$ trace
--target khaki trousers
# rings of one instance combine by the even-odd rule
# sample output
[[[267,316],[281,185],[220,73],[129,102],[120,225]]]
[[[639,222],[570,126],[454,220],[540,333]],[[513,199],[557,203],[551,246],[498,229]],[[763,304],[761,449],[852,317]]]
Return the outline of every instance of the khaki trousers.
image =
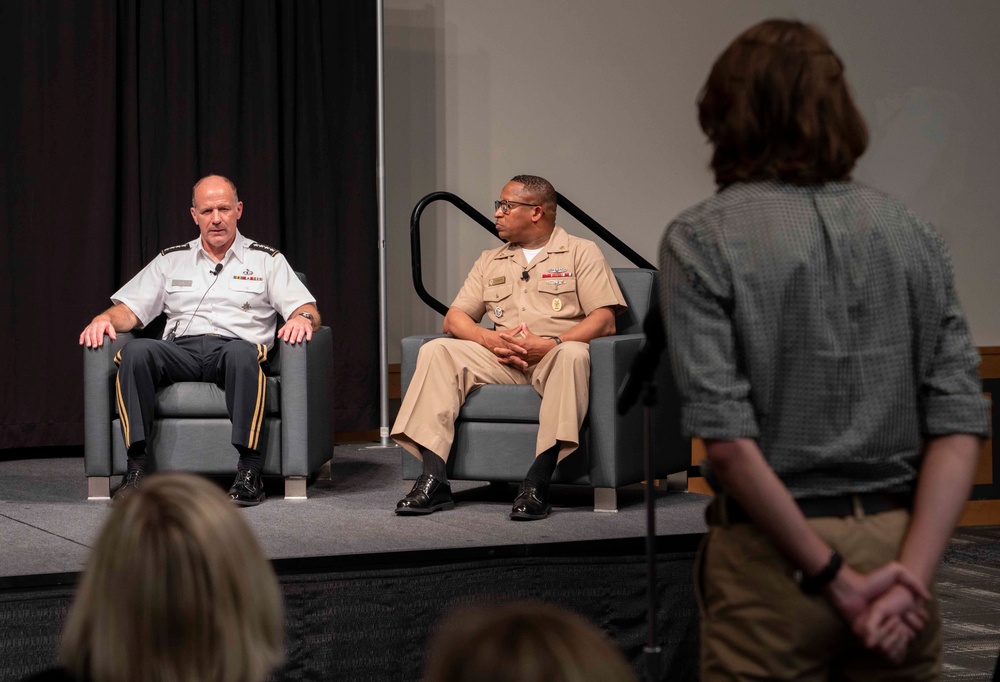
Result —
[[[477,343],[460,339],[438,338],[425,343],[419,351],[416,368],[393,427],[391,437],[414,456],[421,458],[417,445],[421,445],[447,461],[454,440],[455,422],[469,392],[487,384],[531,384],[542,398],[536,447],[536,455],[560,442],[559,461],[578,448],[579,432],[589,404],[590,357],[588,343],[565,341],[547,353],[539,363],[524,372],[500,363],[493,353]]]
[[[696,578],[701,614],[701,680],[866,680],[937,680],[940,674],[941,638],[937,595],[928,606],[930,621],[911,643],[905,661],[897,666],[865,648],[838,612],[823,596],[807,596],[792,579],[793,567],[751,522],[712,526],[702,544],[696,566]],[[895,559],[909,522],[909,511],[896,510],[873,515],[842,518],[817,518],[808,520],[813,529],[844,557],[844,562],[864,574]]]

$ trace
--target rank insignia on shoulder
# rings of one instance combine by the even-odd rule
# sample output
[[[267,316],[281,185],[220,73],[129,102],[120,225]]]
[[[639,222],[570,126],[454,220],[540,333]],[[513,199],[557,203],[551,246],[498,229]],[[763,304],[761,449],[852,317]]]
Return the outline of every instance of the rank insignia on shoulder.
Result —
[[[174,252],[182,251],[186,251],[191,249],[191,244],[189,243],[182,244],[166,248],[161,251],[161,255],[167,255]]]
[[[248,248],[250,249],[262,251],[269,254],[273,257],[279,253],[279,250],[267,245],[255,242],[250,244]]]

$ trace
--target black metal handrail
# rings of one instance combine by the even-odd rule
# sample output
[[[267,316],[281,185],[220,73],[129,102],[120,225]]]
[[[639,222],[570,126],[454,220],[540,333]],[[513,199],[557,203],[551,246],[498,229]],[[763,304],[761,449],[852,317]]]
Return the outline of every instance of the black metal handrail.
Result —
[[[655,266],[645,259],[615,235],[589,215],[557,191],[558,206],[562,208],[570,215],[598,236],[637,267],[646,269],[657,270]]]
[[[447,313],[448,307],[430,294],[423,285],[422,275],[420,236],[420,222],[423,211],[432,203],[439,201],[445,201],[452,204],[485,229],[499,239],[494,222],[455,194],[448,192],[440,191],[428,194],[418,201],[411,214],[410,226],[412,279],[417,294],[426,304],[442,315]],[[656,268],[606,228],[562,195],[557,192],[557,202],[560,207],[638,267],[655,270]]]

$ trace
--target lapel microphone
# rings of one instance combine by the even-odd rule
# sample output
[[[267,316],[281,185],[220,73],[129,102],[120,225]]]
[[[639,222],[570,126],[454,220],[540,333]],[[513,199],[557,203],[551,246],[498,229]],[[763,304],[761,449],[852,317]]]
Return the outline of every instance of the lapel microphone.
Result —
[[[522,272],[521,279],[526,282],[529,281],[529,274],[527,270],[523,270]]]
[[[220,263],[218,263],[214,269],[210,271],[210,275],[211,274],[217,277],[223,269],[223,265],[220,261]]]

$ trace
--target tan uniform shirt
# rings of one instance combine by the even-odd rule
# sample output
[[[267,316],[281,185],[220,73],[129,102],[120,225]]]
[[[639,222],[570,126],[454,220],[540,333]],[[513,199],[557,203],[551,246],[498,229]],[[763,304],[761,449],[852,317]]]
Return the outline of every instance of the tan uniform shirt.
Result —
[[[497,331],[512,330],[523,322],[534,335],[555,336],[568,330],[598,308],[613,306],[615,315],[627,307],[616,279],[595,242],[568,235],[563,228],[556,225],[546,246],[526,265],[522,247],[508,244],[483,253],[473,266],[452,306],[461,310],[478,322],[487,314]]]

